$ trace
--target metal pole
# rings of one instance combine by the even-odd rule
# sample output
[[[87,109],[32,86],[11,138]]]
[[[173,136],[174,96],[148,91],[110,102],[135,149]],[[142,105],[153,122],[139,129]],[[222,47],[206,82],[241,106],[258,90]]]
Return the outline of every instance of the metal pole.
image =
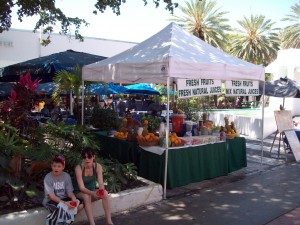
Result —
[[[70,89],[69,97],[70,99],[70,115],[73,115],[73,100],[72,93],[72,89]]]
[[[166,194],[167,178],[168,160],[169,138],[169,113],[170,97],[170,93],[169,95],[170,89],[169,91],[170,83],[170,77],[168,77],[167,80],[167,113],[166,130],[166,143],[165,158],[165,162],[164,179],[163,195],[163,199],[166,199]]]
[[[263,163],[263,148],[264,132],[264,115],[265,99],[265,79],[263,82],[263,98],[262,105],[263,103],[262,110],[262,133],[261,148],[261,158],[260,171],[262,171]]]
[[[81,124],[84,125],[84,106],[85,108],[84,103],[84,90],[85,92],[84,87],[84,80],[82,80],[82,101],[81,99],[82,103],[82,111]]]

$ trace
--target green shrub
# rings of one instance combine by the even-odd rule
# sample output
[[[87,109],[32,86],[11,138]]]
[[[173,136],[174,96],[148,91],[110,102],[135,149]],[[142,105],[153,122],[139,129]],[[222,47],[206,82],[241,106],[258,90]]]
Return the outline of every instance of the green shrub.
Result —
[[[111,130],[115,130],[119,127],[120,123],[118,116],[118,113],[111,109],[106,109],[98,107],[95,107],[93,110],[90,122],[92,126],[101,130],[106,131]]]
[[[122,164],[117,161],[118,160],[112,159],[101,159],[97,161],[102,164],[103,170],[103,174],[104,182],[106,186],[106,188],[109,192],[116,193],[120,191],[121,191],[122,184],[123,185],[127,184],[128,180],[136,180],[137,178],[137,167],[132,163]]]

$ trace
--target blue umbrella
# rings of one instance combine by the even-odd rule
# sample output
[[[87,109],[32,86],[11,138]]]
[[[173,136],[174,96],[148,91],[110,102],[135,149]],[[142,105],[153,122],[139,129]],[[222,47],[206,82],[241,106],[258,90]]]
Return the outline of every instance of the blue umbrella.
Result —
[[[97,62],[106,59],[106,57],[91,54],[82,52],[77,52],[72,50],[68,50],[62,52],[56,53],[41,57],[29,60],[8,66],[3,68],[2,77],[17,75],[18,76],[29,71],[32,75],[40,75],[47,74],[49,77],[49,74],[54,74],[61,70],[66,70],[70,72],[74,70],[74,68],[78,63],[82,68],[82,66]]]
[[[118,85],[113,83],[109,83],[105,84],[91,84],[88,91],[89,94],[101,95],[114,94],[125,93],[127,90],[127,88],[123,86]]]
[[[156,90],[158,90],[159,91],[161,95],[167,95],[167,87],[159,85],[154,84],[155,91]],[[174,90],[170,89],[169,92],[169,94],[173,95],[174,94]]]
[[[37,88],[36,91],[39,92],[46,93],[44,94],[51,95],[53,93],[56,87],[56,84],[53,82],[50,82],[46,83],[40,83]]]
[[[129,85],[125,86],[127,89],[126,94],[143,94],[156,95],[160,95],[159,91],[155,90],[154,88],[150,87],[150,85],[146,83],[141,83],[137,84]]]

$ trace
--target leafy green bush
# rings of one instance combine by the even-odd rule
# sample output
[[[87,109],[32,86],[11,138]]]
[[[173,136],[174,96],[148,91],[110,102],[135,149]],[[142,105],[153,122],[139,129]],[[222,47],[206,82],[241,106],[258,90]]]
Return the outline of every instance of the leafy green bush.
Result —
[[[46,173],[50,171],[50,162],[53,156],[57,154],[63,154],[67,162],[65,170],[72,175],[74,172],[74,168],[80,161],[80,156],[81,150],[85,147],[90,147],[99,150],[101,145],[88,127],[77,125],[66,125],[62,122],[58,124],[48,123],[43,125],[36,122],[29,116],[30,112],[30,106],[36,96],[35,90],[38,84],[37,80],[32,82],[29,74],[21,77],[16,89],[8,100],[0,103],[0,115],[2,122],[0,122],[0,197],[4,197],[5,207],[13,209],[20,209],[24,207],[24,203],[27,203],[31,201],[32,196],[43,196],[43,179]],[[118,192],[121,186],[126,183],[129,179],[136,179],[136,167],[131,164],[122,165],[116,161],[104,160],[102,159],[101,164],[105,168],[104,179],[110,192]],[[115,129],[118,125],[118,116],[114,111],[95,108],[94,119],[101,128],[108,129]],[[16,113],[15,109],[20,109]]]
[[[118,113],[111,109],[107,109],[101,108],[97,106],[93,110],[90,122],[93,127],[98,128],[101,130],[105,131],[110,130],[114,130],[118,128],[120,124],[119,118],[118,117]]]
[[[137,167],[132,163],[122,164],[117,161],[118,160],[112,159],[101,159],[97,162],[101,163],[101,164],[103,168],[103,172],[104,182],[108,191],[114,193],[121,191],[121,186],[127,184],[128,180],[136,180],[137,178]]]

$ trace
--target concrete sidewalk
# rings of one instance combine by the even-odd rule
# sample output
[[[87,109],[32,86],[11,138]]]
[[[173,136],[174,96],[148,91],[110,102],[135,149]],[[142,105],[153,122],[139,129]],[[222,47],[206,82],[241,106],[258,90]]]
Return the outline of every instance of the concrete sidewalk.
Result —
[[[248,166],[227,176],[221,177],[192,184],[167,191],[167,199],[157,203],[144,206],[129,212],[125,212],[113,216],[114,225],[134,225],[138,224],[149,225],[157,224],[206,225],[277,225],[300,224],[300,164],[296,164],[292,154],[288,155],[287,162],[282,154],[278,159],[276,150],[270,155],[269,150],[274,136],[270,136],[268,139],[264,140],[264,156],[261,163],[261,149],[259,140],[247,140],[247,158]],[[97,219],[95,224],[105,224],[104,218]],[[85,221],[76,225],[89,225]]]
[[[300,170],[300,165],[295,163],[286,164],[267,171],[244,177],[237,181],[228,183],[224,183],[200,190],[191,191],[181,195],[175,196],[158,203],[145,206],[131,212],[127,212],[113,216],[114,225],[132,225],[141,224],[145,225],[162,224],[173,224],[214,225],[260,225],[267,224],[272,225],[285,224],[300,224],[299,216],[300,198],[300,178],[299,174]],[[104,218],[97,220],[97,224],[105,224]],[[88,225],[88,223],[79,223],[82,225]]]

